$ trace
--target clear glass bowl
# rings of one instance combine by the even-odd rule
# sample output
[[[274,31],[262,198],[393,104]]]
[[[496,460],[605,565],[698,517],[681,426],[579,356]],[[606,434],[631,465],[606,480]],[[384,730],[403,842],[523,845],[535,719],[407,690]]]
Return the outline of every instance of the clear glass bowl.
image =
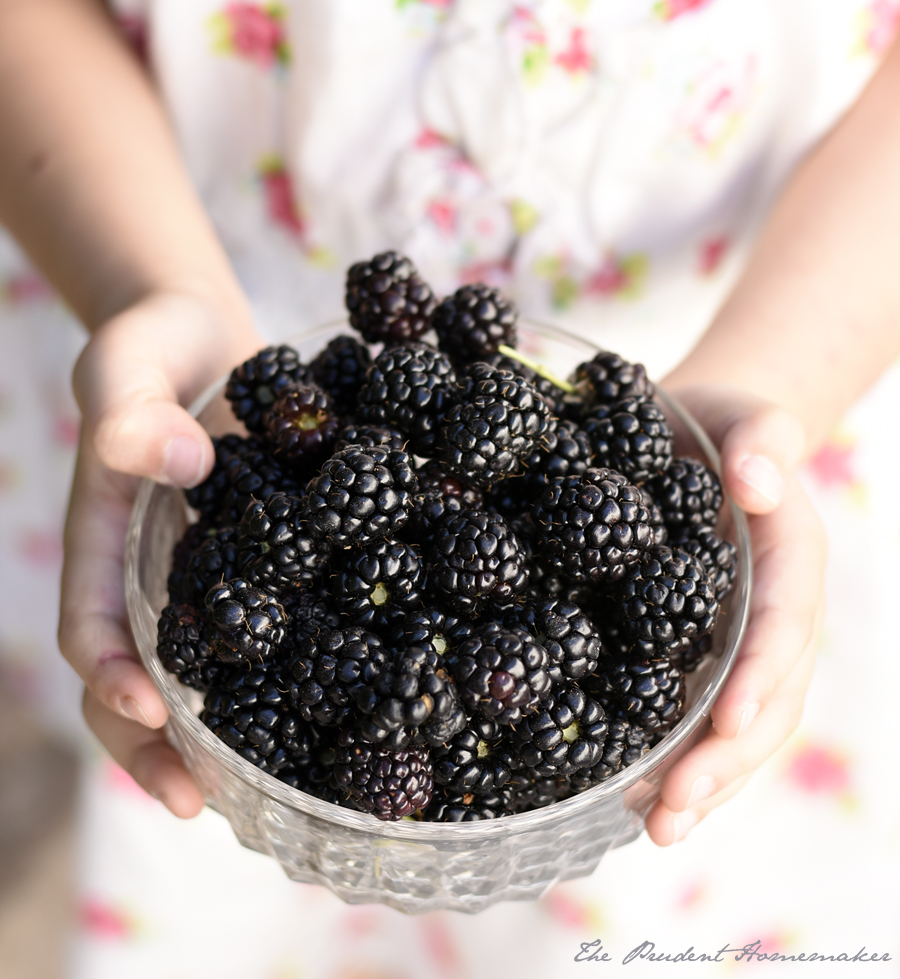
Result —
[[[608,849],[634,840],[642,831],[644,817],[657,799],[664,772],[705,733],[712,705],[734,663],[747,623],[751,578],[750,542],[745,515],[731,503],[721,528],[738,546],[739,570],[736,588],[725,602],[714,634],[712,651],[689,677],[684,721],[640,761],[595,788],[546,808],[491,821],[456,824],[383,821],[312,798],[265,774],[227,747],[198,720],[202,696],[177,682],[161,665],[155,649],[158,616],[167,602],[166,583],[173,547],[192,518],[181,492],[146,480],[138,492],[128,534],[125,575],[130,621],[140,654],[170,710],[167,732],[211,806],[227,818],[241,844],[276,858],[291,879],[323,885],[349,903],[383,903],[410,914],[445,909],[474,913],[502,900],[537,900],[554,882],[590,874]],[[519,349],[563,378],[598,349],[591,344],[545,325],[520,325]],[[718,468],[718,454],[697,422],[661,391],[659,397],[679,436],[678,454],[695,456]],[[239,429],[222,394],[224,379],[197,403],[194,413],[214,436]],[[333,337],[348,330],[345,323],[334,323],[290,340],[304,360],[310,359]]]

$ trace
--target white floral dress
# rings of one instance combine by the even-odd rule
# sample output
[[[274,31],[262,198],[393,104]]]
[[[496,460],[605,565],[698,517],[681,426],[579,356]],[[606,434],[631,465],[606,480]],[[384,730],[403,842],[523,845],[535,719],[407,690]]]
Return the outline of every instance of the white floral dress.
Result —
[[[302,0],[249,2],[214,0],[121,0],[116,10],[124,31],[157,79],[195,182],[271,340],[340,315],[344,268],[351,262],[391,246],[409,253],[439,293],[476,279],[508,289],[527,316],[560,324],[661,373],[684,355],[733,281],[759,221],[791,166],[855,98],[900,23],[900,0]],[[499,906],[475,918],[439,913],[413,919],[380,907],[348,907],[319,888],[288,882],[274,861],[241,848],[222,819],[208,810],[189,824],[171,818],[98,749],[91,748],[85,783],[78,930],[70,971],[78,979],[347,979],[577,975],[602,966],[574,962],[581,943],[601,939],[614,960],[605,968],[655,976],[663,966],[621,959],[645,939],[671,954],[759,942],[767,951],[900,952],[898,889],[886,883],[900,871],[900,795],[896,787],[897,747],[890,711],[869,706],[900,679],[900,659],[890,617],[892,582],[868,574],[868,539],[889,548],[900,544],[900,520],[890,494],[897,485],[896,371],[868,395],[809,467],[807,483],[830,529],[829,608],[820,663],[801,728],[738,796],[678,846],[661,852],[645,839],[608,855],[592,878],[557,886],[538,904]],[[64,498],[77,424],[65,379],[81,340],[61,307],[5,241],[0,252],[0,328],[8,355],[0,366],[0,570],[8,603],[55,594]],[[4,671],[54,719],[78,714],[75,679],[54,659],[53,625],[11,615],[0,623]],[[818,964],[816,975],[838,975],[842,965]],[[742,967],[732,963],[705,966],[711,975]],[[880,975],[897,975],[896,963],[879,965]]]

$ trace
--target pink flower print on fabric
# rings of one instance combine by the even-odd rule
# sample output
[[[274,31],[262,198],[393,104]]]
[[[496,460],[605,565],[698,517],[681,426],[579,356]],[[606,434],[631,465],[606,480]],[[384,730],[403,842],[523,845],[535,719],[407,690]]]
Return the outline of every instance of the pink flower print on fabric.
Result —
[[[539,907],[551,917],[558,926],[583,934],[596,934],[602,929],[606,929],[607,923],[599,905],[594,898],[583,893],[578,885],[559,884],[549,890],[540,901]]]
[[[809,795],[829,797],[846,809],[855,809],[856,800],[852,790],[851,766],[848,756],[837,748],[821,743],[807,742],[797,749],[788,762],[785,772],[785,778],[791,786]]]
[[[728,252],[731,243],[727,235],[717,235],[701,242],[699,247],[698,266],[701,276],[711,276],[717,271]]]
[[[57,530],[46,530],[33,528],[23,532],[16,542],[16,549],[19,555],[33,566],[47,568],[55,568],[61,565],[63,555],[61,533]]]
[[[608,299],[634,299],[641,296],[649,269],[649,258],[641,252],[623,256],[611,251],[605,257],[601,266],[587,275],[579,277],[566,256],[552,256],[536,261],[534,268],[535,274],[551,282],[551,302],[557,309],[564,310],[581,298]]]
[[[900,27],[900,0],[874,0],[859,13],[858,39],[855,48],[877,58],[885,55]]]
[[[821,490],[828,491],[839,491],[847,495],[851,502],[861,505],[866,501],[865,487],[858,475],[856,458],[857,450],[856,439],[847,433],[839,430],[825,442],[807,464],[806,470]]]
[[[677,116],[677,124],[690,143],[710,157],[716,157],[737,135],[755,97],[757,89],[757,64],[754,56],[746,57],[742,65],[734,65],[724,61],[712,62],[696,75],[689,85],[685,100]]]
[[[653,7],[654,15],[664,21],[669,22],[685,14],[699,10],[708,5],[712,0],[660,0]]]
[[[508,31],[513,48],[520,59],[521,69],[526,80],[531,83],[537,83],[542,79],[548,66],[551,62],[546,33],[534,13],[525,7],[517,5],[513,9],[509,22]]]
[[[95,939],[110,941],[132,941],[138,933],[138,922],[130,913],[123,908],[103,899],[91,896],[85,896],[79,901],[78,916],[80,929]]]
[[[266,69],[276,66],[287,66],[291,59],[291,51],[286,32],[287,9],[283,4],[276,2],[266,3],[230,2],[220,11],[212,15],[208,23],[213,36],[213,47],[217,53],[239,57]]]
[[[455,0],[396,0],[397,8],[400,10],[418,5],[423,6],[428,6],[436,8],[450,8]]]
[[[267,213],[271,220],[298,240],[305,232],[305,224],[297,204],[292,178],[280,156],[270,155],[263,158],[258,167],[257,173],[262,185]]]
[[[4,281],[0,282],[0,299],[13,306],[18,306],[50,300],[55,296],[48,283],[35,271],[31,269],[26,269],[10,276]]]
[[[586,33],[583,28],[578,27],[571,30],[568,47],[555,55],[554,62],[570,75],[584,74],[592,70],[595,62],[586,44]]]

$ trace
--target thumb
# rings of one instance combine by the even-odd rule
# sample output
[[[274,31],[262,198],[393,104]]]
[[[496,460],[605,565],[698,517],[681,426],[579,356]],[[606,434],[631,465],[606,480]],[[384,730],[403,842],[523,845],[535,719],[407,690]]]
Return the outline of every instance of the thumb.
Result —
[[[210,438],[199,423],[179,404],[194,398],[217,373],[217,366],[209,363],[211,358],[190,347],[199,345],[191,336],[190,324],[182,320],[175,334],[152,310],[135,309],[102,326],[86,346],[75,367],[73,386],[82,413],[85,432],[105,466],[118,472],[147,477],[172,485],[191,487],[200,482],[213,467],[214,452]],[[192,370],[190,364],[203,366]]]
[[[677,395],[709,434],[720,450],[723,484],[737,505],[749,513],[760,514],[770,513],[781,503],[787,483],[796,471],[803,457],[805,445],[804,428],[797,417],[787,410],[751,395],[728,388],[709,387],[680,390]]]

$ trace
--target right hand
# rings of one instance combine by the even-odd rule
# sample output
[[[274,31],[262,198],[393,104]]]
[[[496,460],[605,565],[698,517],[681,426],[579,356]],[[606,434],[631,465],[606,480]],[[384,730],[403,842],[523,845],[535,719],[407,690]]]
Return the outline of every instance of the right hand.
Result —
[[[65,530],[59,637],[60,650],[85,683],[84,710],[87,723],[112,756],[145,790],[164,803],[175,815],[187,818],[199,814],[204,798],[162,731],[168,715],[165,703],[140,661],[128,623],[123,580],[125,537],[140,476],[186,488],[201,482],[213,467],[214,453],[210,438],[185,408],[214,381],[264,345],[244,317],[227,317],[212,304],[189,294],[152,295],[101,325],[83,351],[74,371],[74,392],[84,417]]]

